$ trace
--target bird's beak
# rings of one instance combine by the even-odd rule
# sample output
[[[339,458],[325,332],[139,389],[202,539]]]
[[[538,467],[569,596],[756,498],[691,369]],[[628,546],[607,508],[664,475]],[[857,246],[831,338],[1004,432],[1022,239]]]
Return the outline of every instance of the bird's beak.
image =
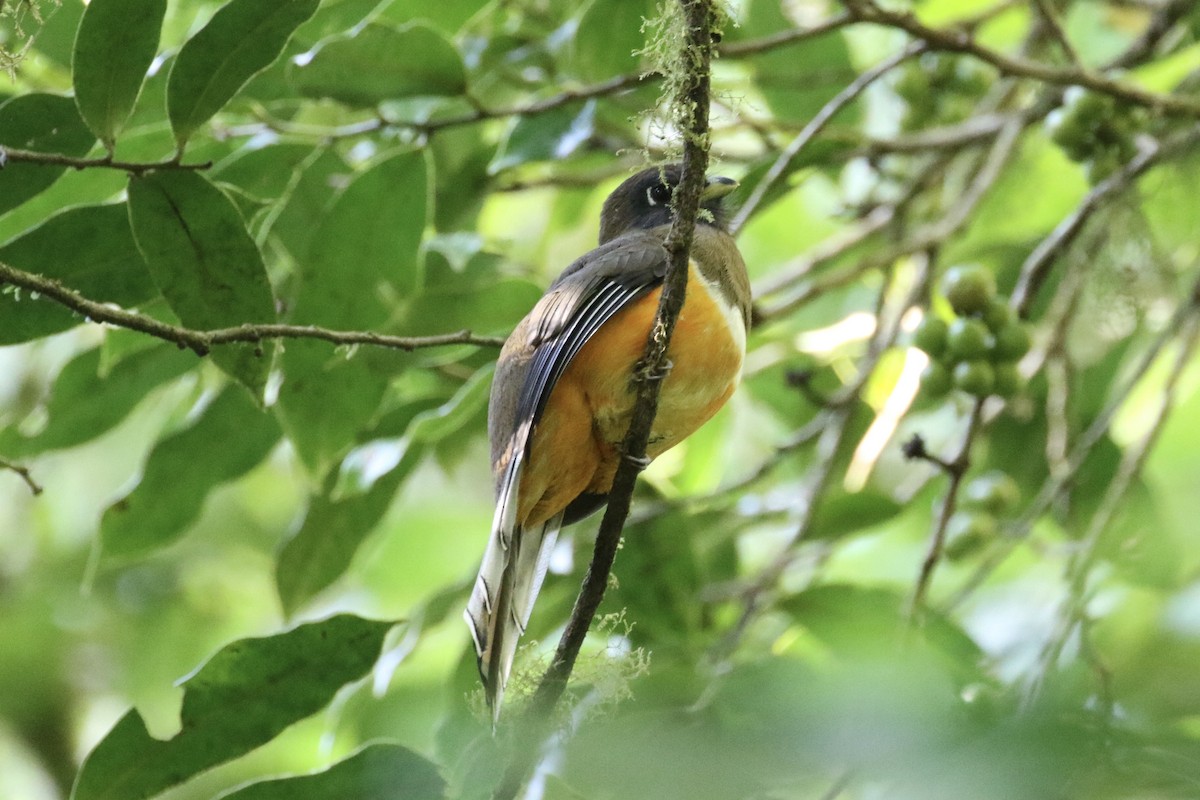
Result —
[[[721,176],[713,176],[708,178],[705,186],[702,191],[700,198],[701,205],[723,197],[734,191],[739,185],[738,181],[733,179]]]

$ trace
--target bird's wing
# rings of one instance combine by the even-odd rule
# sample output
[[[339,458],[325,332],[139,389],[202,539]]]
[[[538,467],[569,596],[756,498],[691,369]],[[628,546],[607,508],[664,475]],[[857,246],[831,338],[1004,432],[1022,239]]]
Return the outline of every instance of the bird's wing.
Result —
[[[518,399],[508,447],[511,456],[500,477],[491,535],[465,616],[471,630],[489,705],[496,718],[518,641],[524,629],[546,572],[549,556],[564,516],[561,512],[537,528],[525,529],[517,522],[518,494],[523,467],[534,429],[557,382],[573,358],[601,326],[629,304],[662,284],[667,261],[661,238],[645,231],[616,239],[577,260],[561,276],[533,310],[526,343],[519,343],[531,353]]]

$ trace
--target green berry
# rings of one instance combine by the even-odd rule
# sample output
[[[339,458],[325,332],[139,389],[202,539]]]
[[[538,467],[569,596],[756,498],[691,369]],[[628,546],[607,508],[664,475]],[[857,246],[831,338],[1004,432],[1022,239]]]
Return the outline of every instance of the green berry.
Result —
[[[1018,321],[1016,313],[1009,307],[1005,299],[1000,297],[994,297],[982,315],[982,319],[992,332],[996,333],[1007,325]]]
[[[959,317],[950,324],[947,334],[947,349],[950,355],[956,360],[963,361],[982,358],[986,356],[994,343],[994,337],[982,321],[970,318]]]
[[[1020,322],[1012,322],[995,332],[993,353],[997,361],[1013,361],[1021,358],[1028,352],[1031,346],[1031,337],[1026,325]]]
[[[974,507],[982,509],[997,515],[1001,515],[1011,512],[1020,500],[1020,490],[1016,482],[1010,475],[998,470],[993,470],[982,474],[969,482],[964,489],[965,502]]]
[[[993,365],[994,379],[993,393],[1003,398],[1010,398],[1019,394],[1025,389],[1027,381],[1020,372],[1015,362],[1004,362]]]
[[[913,344],[925,352],[932,358],[937,359],[946,351],[947,343],[948,325],[941,319],[927,312],[913,334]]]
[[[957,265],[948,270],[942,280],[942,289],[955,313],[962,315],[983,313],[996,294],[996,283],[991,271],[979,264]]]
[[[937,399],[947,394],[954,387],[954,380],[948,368],[944,365],[936,361],[931,361],[924,370],[921,377],[921,392],[930,399]]]
[[[943,552],[946,558],[952,561],[967,557],[976,552],[997,535],[998,527],[994,516],[985,512],[971,511],[958,511],[948,521],[943,548]]]
[[[986,361],[980,360],[964,361],[956,365],[953,372],[954,383],[957,388],[977,397],[986,397],[992,393],[995,383],[995,374],[992,365]]]
[[[1064,109],[1056,109],[1047,118],[1047,125],[1051,131],[1051,138],[1060,147],[1074,160],[1078,160],[1075,156],[1085,144],[1089,132],[1082,126],[1077,118]]]

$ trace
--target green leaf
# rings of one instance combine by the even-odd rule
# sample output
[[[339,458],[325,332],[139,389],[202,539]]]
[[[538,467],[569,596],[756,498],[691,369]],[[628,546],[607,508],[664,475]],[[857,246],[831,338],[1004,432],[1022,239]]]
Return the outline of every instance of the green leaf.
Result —
[[[445,796],[445,783],[439,774],[437,765],[402,745],[377,743],[369,745],[325,771],[310,775],[258,782],[220,796],[219,800],[327,800],[438,800]]]
[[[493,369],[490,365],[476,371],[448,401],[437,408],[422,413],[415,418],[409,427],[409,435],[414,442],[433,443],[461,429],[464,420],[468,419],[486,404],[489,394]]]
[[[43,20],[37,32],[34,46],[39,56],[47,59],[63,69],[64,74],[69,69],[80,20],[87,6],[82,3],[52,3],[39,3]],[[8,7],[20,11],[13,6]]]
[[[380,10],[380,18],[401,23],[406,23],[415,20],[425,22],[451,36],[458,32],[467,21],[479,14],[482,4],[477,0],[443,0],[437,3],[431,3],[426,0],[394,0],[385,7]]]
[[[84,123],[72,99],[55,95],[34,93],[21,95],[0,104],[0,154],[5,147],[78,157],[84,156],[96,142],[95,137]],[[20,205],[49,187],[67,169],[46,164],[8,163],[0,171],[0,215]]]
[[[615,605],[628,611],[629,619],[636,621],[635,635],[653,641],[657,657],[659,652],[686,646],[701,627],[708,611],[700,596],[707,581],[697,557],[700,545],[696,532],[711,529],[720,517],[716,514],[689,514],[679,509],[670,509],[665,513],[633,524],[623,544],[619,566],[620,583],[612,589]]]
[[[0,262],[59,281],[90,299],[128,307],[148,300],[158,292],[133,241],[125,205],[87,206],[62,212],[0,249]],[[22,342],[65,330],[83,323],[83,318],[52,301],[36,299],[26,293],[4,292],[0,294],[0,345]]]
[[[129,186],[129,213],[138,246],[160,290],[185,327],[211,329],[275,321],[273,297],[260,252],[249,235],[233,202],[202,176],[192,171],[167,171],[131,178]],[[212,353],[215,363],[261,398],[271,358],[252,344],[221,345]]]
[[[229,385],[211,401],[190,426],[161,440],[150,453],[141,478],[136,487],[104,512],[99,530],[104,557],[138,556],[174,542],[198,516],[207,496],[218,484],[232,480],[244,474],[266,457],[281,435],[274,418],[260,409],[241,388]]]
[[[592,0],[580,19],[577,31],[572,39],[572,65],[575,73],[587,81],[596,82],[618,75],[639,71],[640,57],[634,54],[645,45],[642,29],[643,20],[655,17],[655,3],[648,0]]]
[[[311,251],[298,268],[299,291],[294,301],[293,322],[369,331],[383,326],[393,313],[394,297],[416,295],[423,280],[418,254],[426,223],[428,181],[425,156],[416,150],[389,157],[358,176],[327,211],[312,239]],[[321,474],[352,445],[356,434],[365,428],[376,413],[388,381],[405,363],[406,355],[377,351],[343,354],[320,342],[298,341],[289,343],[281,359],[284,377],[276,408],[287,433],[313,474]],[[354,258],[347,259],[347,243],[353,243]],[[339,387],[337,392],[326,391],[329,386]]]
[[[300,529],[281,547],[276,564],[276,585],[285,615],[291,615],[316,594],[331,585],[348,567],[357,549],[382,518],[400,485],[422,460],[423,447],[411,446],[406,448],[397,465],[382,476],[366,492],[346,498],[337,499],[327,493],[312,498]]]
[[[292,71],[292,79],[302,94],[312,97],[327,97],[354,106],[373,106],[385,100],[416,96],[454,96],[466,91],[466,73],[461,56],[450,42],[438,31],[422,23],[412,23],[401,27],[372,23],[351,34],[342,34],[323,41],[303,60],[297,60]]]
[[[877,491],[865,490],[853,493],[833,491],[827,493],[818,499],[809,533],[809,539],[834,539],[869,528],[891,519],[903,510],[904,506],[888,495]]]
[[[168,113],[175,136],[181,147],[193,132],[216,113],[256,74],[274,62],[297,27],[314,14],[320,0],[232,0],[217,11],[208,24],[186,42],[178,54],[170,75],[167,97]]]
[[[419,291],[422,281],[421,263],[418,255],[426,223],[430,178],[424,153],[415,150],[395,154],[375,164],[354,179],[326,215],[317,233],[308,262],[303,267],[303,292],[298,301],[297,314],[315,318],[319,315],[325,324],[350,324],[363,321],[359,309],[363,304],[364,290],[385,283],[402,296]],[[346,265],[347,243],[353,243],[353,265]],[[359,285],[355,278],[364,279]]]
[[[849,82],[857,75],[845,37],[839,31],[805,41],[803,47],[783,48],[763,53],[750,60],[754,81],[777,121],[805,124]],[[783,13],[781,5],[777,0],[751,0],[744,10],[745,24],[728,31],[730,41],[739,41],[772,34],[791,28],[793,24]],[[853,119],[857,114],[856,105],[839,113],[839,118]]]
[[[281,195],[279,203],[282,207],[268,224],[262,235],[270,234],[296,262],[301,262],[307,258],[319,227],[336,196],[330,187],[346,185],[353,178],[354,172],[335,151],[329,148],[315,149],[295,168],[286,191]]]
[[[315,153],[310,145],[286,142],[264,146],[251,145],[242,148],[210,173],[210,177],[227,186],[234,186],[250,196],[265,201],[273,201],[284,196],[296,179],[297,173]]]
[[[44,428],[32,436],[22,436],[14,426],[0,432],[0,452],[15,457],[75,446],[100,436],[122,420],[157,386],[183,374],[197,365],[196,355],[170,344],[161,344],[132,354],[116,363],[107,374],[100,374],[101,348],[95,348],[75,357],[59,373],[46,406],[48,421]]]
[[[79,112],[92,130],[110,150],[133,108],[157,49],[168,0],[91,0],[83,15],[76,38],[72,64],[72,75]]]
[[[377,658],[390,623],[342,615],[265,638],[245,639],[229,644],[185,681],[180,732],[166,742],[151,737],[136,710],[125,714],[85,759],[72,792],[72,800],[138,800],[155,796],[205,770],[257,748],[294,723],[322,709],[342,686],[365,675]]]
[[[594,100],[589,100],[580,108],[570,105],[542,114],[521,116],[514,122],[504,143],[488,168],[489,173],[493,174],[532,161],[553,161],[565,158],[573,153],[593,135],[596,104]]]
[[[856,658],[865,654],[891,654],[902,640],[910,647],[922,640],[948,660],[948,664],[963,677],[973,677],[982,655],[980,648],[954,621],[931,610],[925,610],[923,626],[912,628],[906,619],[907,600],[889,590],[845,584],[828,584],[808,589],[779,602],[779,609],[790,614],[813,635],[839,654]]]

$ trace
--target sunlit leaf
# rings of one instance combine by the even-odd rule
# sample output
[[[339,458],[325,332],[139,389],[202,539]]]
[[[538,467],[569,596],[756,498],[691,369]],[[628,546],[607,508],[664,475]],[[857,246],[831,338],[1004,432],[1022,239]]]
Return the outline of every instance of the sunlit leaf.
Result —
[[[270,740],[275,734],[324,707],[344,684],[362,678],[377,658],[384,636],[392,624],[344,615],[305,625],[271,637],[241,640],[228,645],[183,682],[182,730],[167,741],[151,738],[139,713],[129,710],[87,757],[72,791],[72,800],[138,800],[151,797],[205,770],[243,754]]]
[[[299,530],[285,542],[278,555],[276,567],[276,585],[285,614],[291,615],[316,594],[330,585],[345,571],[359,546],[382,518],[401,483],[419,464],[423,455],[422,449],[414,446],[405,449],[400,461],[364,493],[338,499],[326,494],[312,497]]]
[[[239,477],[261,461],[280,438],[280,431],[273,417],[265,412],[241,389],[231,385],[214,398],[188,427],[161,440],[150,454],[139,482],[132,491],[108,507],[101,520],[100,537],[103,555],[109,558],[136,556],[164,546],[177,539],[198,515],[209,492],[219,484]]]
[[[437,800],[445,796],[445,786],[436,766],[410,749],[394,744],[371,744],[324,771],[309,775],[258,782],[222,795],[218,800],[290,800],[299,797],[309,800]]]
[[[595,103],[589,100],[580,107],[568,105],[549,113],[517,118],[500,150],[489,166],[489,172],[495,173],[532,161],[558,160],[567,157],[593,134]]]
[[[197,363],[196,356],[173,345],[161,344],[132,354],[118,362],[105,375],[100,373],[101,352],[99,348],[89,350],[71,360],[58,375],[46,405],[47,423],[34,434],[24,437],[14,426],[0,431],[0,451],[11,457],[70,447],[89,441],[105,433],[127,416],[154,388],[193,369]]]

